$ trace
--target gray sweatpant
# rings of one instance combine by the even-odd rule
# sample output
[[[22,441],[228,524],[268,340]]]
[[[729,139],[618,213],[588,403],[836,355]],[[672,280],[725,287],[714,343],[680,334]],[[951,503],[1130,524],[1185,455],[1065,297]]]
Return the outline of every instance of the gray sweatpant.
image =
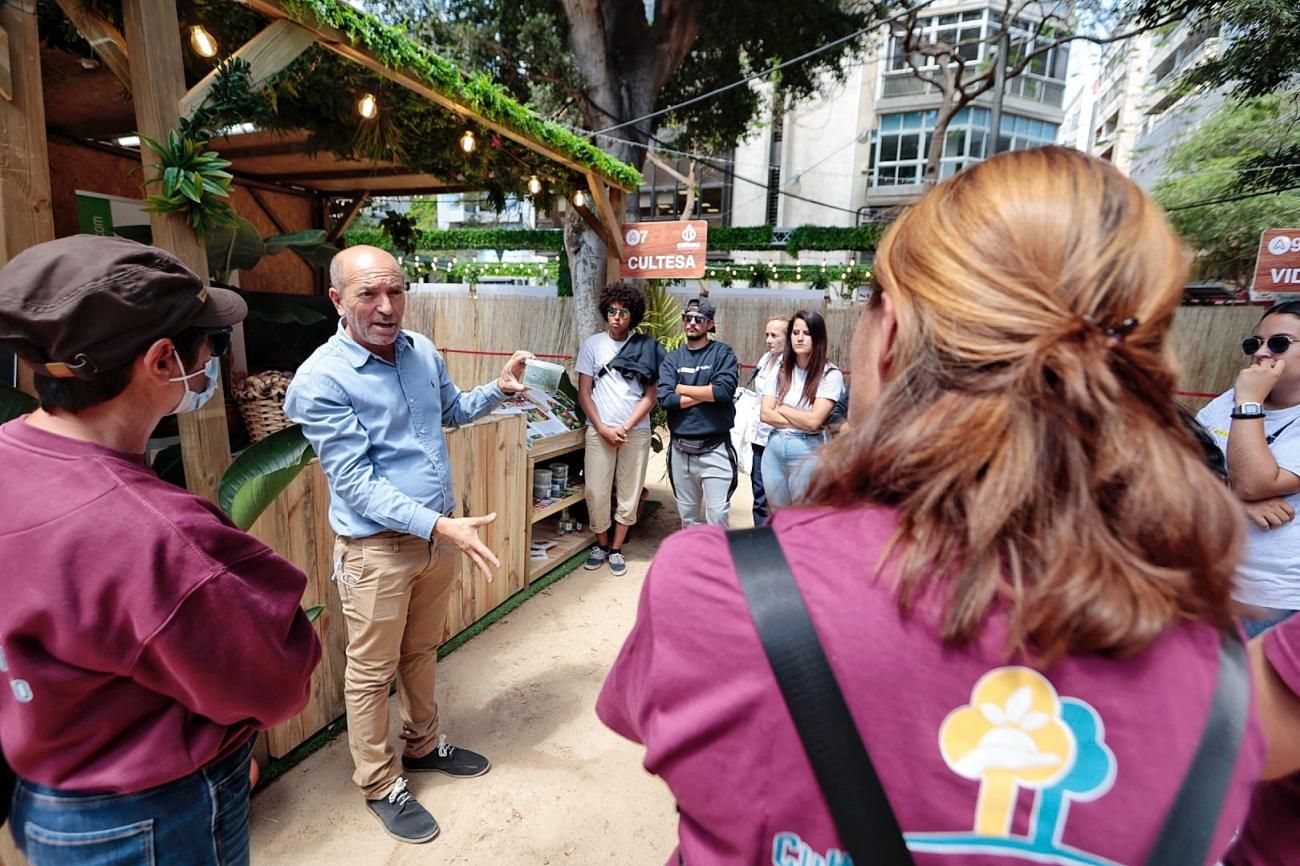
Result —
[[[729,526],[730,498],[736,487],[736,466],[727,440],[708,452],[697,455],[681,453],[670,446],[668,450],[670,478],[683,528],[703,523]]]

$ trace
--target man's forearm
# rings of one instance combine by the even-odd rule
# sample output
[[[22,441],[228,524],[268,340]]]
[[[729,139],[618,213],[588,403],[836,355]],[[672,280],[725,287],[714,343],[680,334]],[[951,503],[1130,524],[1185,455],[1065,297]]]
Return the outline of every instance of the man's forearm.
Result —
[[[698,403],[703,402],[714,402],[715,398],[713,385],[699,385],[695,386],[680,384],[676,387],[676,392],[683,397],[689,397]]]
[[[1231,487],[1242,500],[1251,501],[1268,498],[1290,491],[1279,489],[1279,468],[1268,446],[1262,419],[1234,419],[1231,423],[1227,454],[1228,469]]]

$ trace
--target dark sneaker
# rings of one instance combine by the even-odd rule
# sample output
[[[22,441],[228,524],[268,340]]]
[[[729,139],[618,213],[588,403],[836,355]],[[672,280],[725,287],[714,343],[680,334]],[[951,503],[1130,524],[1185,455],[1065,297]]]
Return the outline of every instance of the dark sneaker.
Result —
[[[621,576],[626,573],[627,568],[624,555],[619,551],[611,551],[608,556],[608,563],[610,572],[615,576]]]
[[[608,553],[605,549],[598,545],[594,545],[591,550],[584,565],[585,570],[596,570],[605,565],[608,558]]]
[[[388,796],[377,800],[367,800],[367,806],[391,836],[401,841],[411,843],[421,843],[429,841],[438,835],[440,828],[433,816],[413,798],[407,790],[407,780],[399,777]]]
[[[411,772],[440,772],[458,778],[469,778],[484,775],[490,768],[490,762],[486,757],[469,750],[448,745],[446,735],[440,735],[437,747],[427,755],[417,758],[404,756],[402,760],[404,769]]]

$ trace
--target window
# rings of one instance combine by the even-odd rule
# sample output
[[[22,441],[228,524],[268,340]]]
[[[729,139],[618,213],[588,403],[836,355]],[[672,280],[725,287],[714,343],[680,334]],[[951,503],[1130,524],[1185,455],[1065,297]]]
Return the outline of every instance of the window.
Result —
[[[873,186],[885,186],[920,183],[924,178],[924,172],[938,111],[889,113],[880,117],[870,165]],[[940,177],[945,178],[986,157],[989,147],[990,110],[982,107],[966,107],[954,115],[946,131],[940,165]],[[1056,124],[1012,114],[1003,114],[1001,122],[1000,149],[1004,151],[1023,149],[1054,143],[1059,132]]]

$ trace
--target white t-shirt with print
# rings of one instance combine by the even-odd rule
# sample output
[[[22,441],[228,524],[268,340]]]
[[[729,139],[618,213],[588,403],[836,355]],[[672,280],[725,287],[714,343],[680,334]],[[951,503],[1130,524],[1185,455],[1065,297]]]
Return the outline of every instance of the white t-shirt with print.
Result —
[[[1239,569],[1234,598],[1244,603],[1261,607],[1292,610],[1300,609],[1300,492],[1284,498],[1297,514],[1297,518],[1274,529],[1263,530],[1249,520],[1247,545]],[[1280,410],[1266,410],[1264,425],[1266,436],[1278,434],[1268,448],[1280,468],[1300,475],[1300,405]],[[1231,421],[1230,414],[1235,404],[1234,390],[1229,390],[1206,405],[1197,415],[1198,422],[1209,432],[1226,456]]]
[[[761,396],[765,394],[768,381],[774,382],[779,372],[779,368],[782,355],[778,353],[773,353],[769,351],[758,361],[753,382],[753,390]],[[765,447],[773,427],[758,420],[754,427],[754,433],[753,444]]]
[[[816,391],[816,399],[828,399],[838,402],[843,392],[843,375],[839,369],[828,363]],[[790,386],[786,393],[782,403],[798,410],[807,411],[812,410],[812,405],[803,399],[803,390],[806,380],[806,372],[796,365],[792,370]],[[765,396],[777,397],[779,382],[779,370],[774,370],[761,392]]]
[[[623,424],[634,413],[637,403],[645,396],[645,387],[636,381],[625,378],[619,371],[611,370],[597,378],[597,374],[627,342],[615,342],[605,331],[593,335],[584,341],[579,351],[575,365],[575,372],[593,377],[592,398],[601,421],[609,426]],[[635,427],[648,429],[650,422],[648,413]]]

